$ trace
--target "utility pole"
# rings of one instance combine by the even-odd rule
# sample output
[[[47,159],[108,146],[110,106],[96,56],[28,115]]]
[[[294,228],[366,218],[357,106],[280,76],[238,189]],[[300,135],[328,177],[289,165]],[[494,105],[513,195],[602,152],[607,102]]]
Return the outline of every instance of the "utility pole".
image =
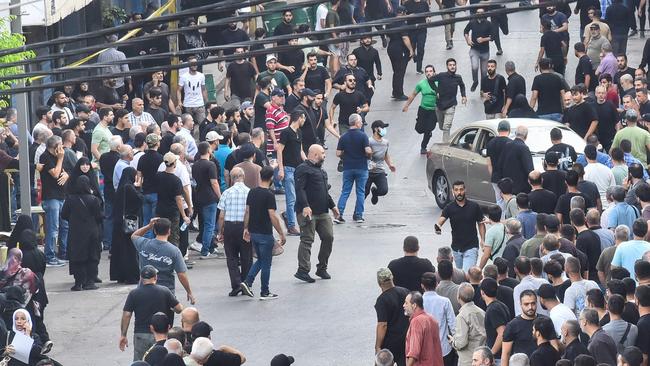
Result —
[[[175,100],[177,95],[176,91],[178,87],[179,71],[178,69],[173,69],[170,73],[170,96],[175,103],[176,107],[180,101]],[[179,52],[179,34],[175,33],[169,37],[170,49],[171,52]],[[170,14],[174,14],[180,11],[181,7],[180,0],[175,0],[173,5],[169,9]],[[179,29],[179,21],[177,20],[170,23],[169,29]],[[171,65],[177,65],[180,63],[179,58],[176,54],[171,60]]]
[[[15,95],[16,107],[18,114],[18,130],[19,152],[19,167],[21,203],[21,214],[31,215],[31,181],[29,165],[29,142],[28,137],[30,113],[28,107],[28,96],[26,92]],[[10,8],[10,14],[16,18],[11,21],[11,33],[22,33],[21,10],[20,4],[21,0],[11,0],[11,5],[16,7]],[[25,82],[20,82],[18,87],[23,87]]]

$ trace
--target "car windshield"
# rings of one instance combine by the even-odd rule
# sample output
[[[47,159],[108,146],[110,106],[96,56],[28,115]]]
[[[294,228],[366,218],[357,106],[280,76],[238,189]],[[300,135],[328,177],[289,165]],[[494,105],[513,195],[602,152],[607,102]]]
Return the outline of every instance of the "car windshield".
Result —
[[[545,153],[546,150],[552,146],[550,138],[550,129],[546,126],[528,126],[528,136],[526,140],[526,143],[532,153]],[[574,132],[568,128],[564,127],[559,127],[562,131],[563,137],[562,142],[572,146],[578,151],[579,149],[581,152],[584,145],[584,141]],[[514,139],[514,133],[515,129],[513,127],[510,138]]]

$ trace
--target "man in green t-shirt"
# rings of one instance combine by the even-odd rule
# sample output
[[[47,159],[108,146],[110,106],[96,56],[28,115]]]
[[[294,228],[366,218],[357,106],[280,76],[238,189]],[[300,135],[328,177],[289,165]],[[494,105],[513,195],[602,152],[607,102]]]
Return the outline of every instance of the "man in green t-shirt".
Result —
[[[625,117],[626,123],[626,127],[621,129],[617,132],[611,145],[610,154],[612,149],[619,146],[622,140],[628,140],[631,142],[632,146],[631,152],[634,157],[642,162],[644,169],[648,165],[646,149],[650,149],[650,132],[647,131],[637,126],[638,114],[635,110],[631,109],[626,111]]]
[[[93,159],[93,162],[97,162],[101,155],[109,151],[109,147],[110,141],[113,135],[108,127],[111,123],[114,117],[114,114],[112,108],[101,108],[98,112],[100,119],[100,123],[92,130],[91,151]]]
[[[289,80],[286,75],[282,71],[278,70],[279,64],[275,55],[270,53],[267,57],[266,62],[267,70],[259,74],[257,78],[257,82],[258,82],[268,76],[273,77],[272,83],[277,87],[284,90],[289,96],[292,92],[292,88],[290,84]]]
[[[435,75],[435,68],[431,65],[425,66],[425,74],[426,78],[417,83],[414,90],[409,96],[402,110],[403,112],[407,112],[410,105],[418,94],[422,94],[415,127],[416,132],[424,135],[421,143],[421,154],[426,154],[428,144],[432,135],[432,132],[437,122],[437,117],[435,112],[437,100],[437,83],[432,80]]]

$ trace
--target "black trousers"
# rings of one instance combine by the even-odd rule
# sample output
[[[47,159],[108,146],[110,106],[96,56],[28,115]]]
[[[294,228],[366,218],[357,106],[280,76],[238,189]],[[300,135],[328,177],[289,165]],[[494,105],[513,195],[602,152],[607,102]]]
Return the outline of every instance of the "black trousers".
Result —
[[[232,289],[237,289],[244,280],[248,273],[252,264],[252,244],[243,240],[243,222],[232,222],[226,221],[224,224],[224,246],[228,270]]]
[[[455,350],[453,348],[450,353],[443,357],[443,365],[446,366],[457,366],[458,360],[458,356]]]
[[[388,54],[390,59],[393,70],[392,83],[392,97],[399,97],[404,95],[403,86],[404,82],[404,78],[409,58],[403,54],[405,53],[401,50],[401,46],[399,51],[395,50],[391,50],[390,45],[388,49]]]
[[[413,32],[409,35],[411,42],[412,46],[415,50],[416,54],[415,56],[416,68],[417,71],[422,71],[423,57],[424,55],[425,45],[427,37],[427,29],[418,30]]]
[[[369,172],[368,179],[365,188],[365,198],[371,193],[371,187],[374,183],[375,187],[372,191],[373,195],[378,196],[385,196],[388,192],[388,187],[387,178],[385,173],[379,173]]]
[[[78,262],[70,265],[75,267],[73,276],[75,280],[75,284],[82,285],[88,285],[93,283],[98,274],[98,269],[99,261],[89,260],[88,261]]]
[[[189,244],[189,228],[187,228],[183,231],[180,231],[179,248],[181,252],[181,253],[184,257],[186,255]],[[185,209],[185,214],[187,215],[189,211],[188,209]],[[182,220],[180,223],[181,227],[182,226],[184,222]]]
[[[500,38],[500,24],[492,18],[493,19],[491,23],[493,40],[496,46],[498,51],[502,50],[502,48]]]

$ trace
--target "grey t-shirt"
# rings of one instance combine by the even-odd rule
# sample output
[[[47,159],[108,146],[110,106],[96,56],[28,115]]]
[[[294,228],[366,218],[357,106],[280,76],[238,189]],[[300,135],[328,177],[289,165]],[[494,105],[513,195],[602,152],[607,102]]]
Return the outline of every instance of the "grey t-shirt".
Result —
[[[387,166],[384,159],[386,154],[388,150],[389,144],[388,140],[384,138],[380,141],[378,141],[373,137],[369,139],[369,145],[372,150],[372,155],[370,160],[368,160],[368,168],[369,172],[374,173],[387,173],[388,171]]]
[[[157,284],[169,288],[173,293],[175,289],[175,285],[174,272],[179,273],[187,272],[187,268],[180,250],[169,242],[154,239],[150,239],[143,237],[138,237],[132,241],[139,255],[139,265],[141,270],[146,265],[152,265],[159,271]]]
[[[610,322],[603,326],[603,330],[613,339],[616,344],[618,353],[621,353],[626,347],[635,345],[637,338],[638,334],[638,330],[636,326],[630,323],[630,328],[626,336],[625,341],[622,342],[622,339],[626,332],[629,323],[621,319],[616,320],[610,320]]]

